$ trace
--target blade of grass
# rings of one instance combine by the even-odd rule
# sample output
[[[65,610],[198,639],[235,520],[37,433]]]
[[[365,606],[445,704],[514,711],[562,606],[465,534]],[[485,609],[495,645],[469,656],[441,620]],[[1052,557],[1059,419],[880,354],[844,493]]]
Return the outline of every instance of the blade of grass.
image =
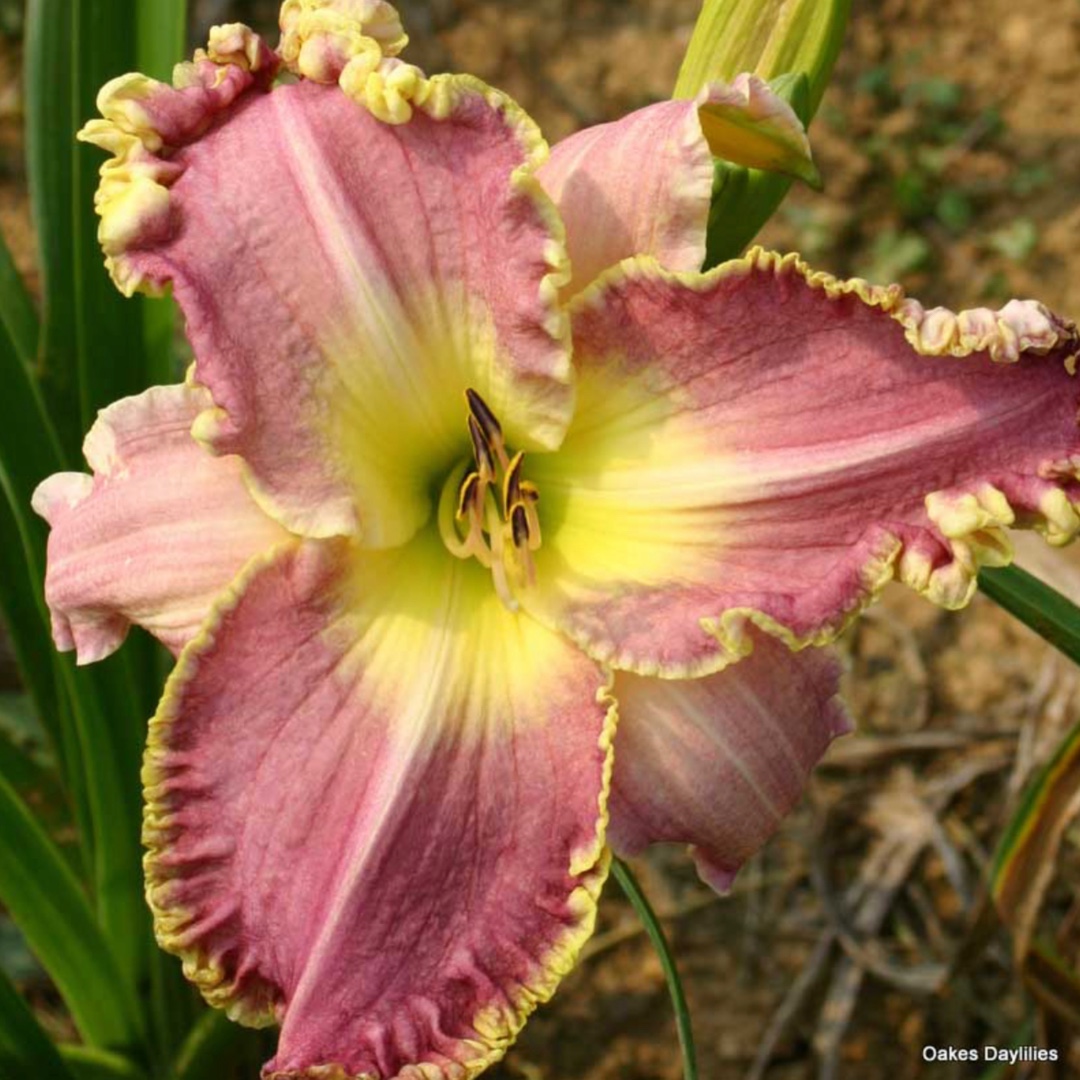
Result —
[[[0,969],[0,1080],[25,1080],[30,1077],[39,1077],[51,1080],[74,1080],[64,1064],[56,1048],[4,972]]]
[[[982,570],[979,576],[979,588],[993,601],[1027,625],[1074,662],[1080,663],[1080,609],[1055,590],[1019,567],[1011,566],[1005,568]]]
[[[0,777],[0,897],[61,994],[83,1038],[92,1045],[117,1049],[140,1049],[143,1041],[143,1030],[133,993],[124,981],[75,878],[60,853],[8,783]]]
[[[682,1056],[684,1080],[697,1080],[696,1054],[693,1039],[690,1014],[674,959],[658,919],[628,866],[616,857],[612,859],[612,873],[643,924],[652,944],[658,955],[669,992],[674,1010]]]

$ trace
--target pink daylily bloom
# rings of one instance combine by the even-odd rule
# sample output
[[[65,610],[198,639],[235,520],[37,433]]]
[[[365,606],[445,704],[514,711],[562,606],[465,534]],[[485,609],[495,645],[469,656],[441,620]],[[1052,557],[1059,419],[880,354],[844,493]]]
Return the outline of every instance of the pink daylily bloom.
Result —
[[[135,75],[109,83],[83,136],[112,152],[97,198],[108,268],[123,291],[174,289],[197,360],[187,385],[154,389],[105,409],[86,441],[92,476],[65,473],[42,484],[34,505],[51,523],[47,591],[57,645],[93,662],[119,646],[130,623],[146,626],[180,657],[150,729],[145,767],[148,894],[159,937],[210,1001],[244,1023],[282,1025],[266,1078],[468,1080],[501,1056],[535,1006],[550,996],[591,931],[610,856],[666,840],[689,844],[704,879],[721,889],[794,805],[816,760],[849,723],[837,696],[838,664],[824,646],[894,577],[950,608],[970,598],[978,568],[1009,560],[1008,526],[1030,527],[1063,544],[1080,528],[1077,330],[1032,301],[954,314],[759,251],[702,275],[712,148],[780,164],[803,153],[791,116],[750,76],[570,138],[551,154],[520,107],[472,77],[424,75],[396,58],[405,41],[395,10],[382,0],[285,0],[278,53],[243,26],[221,27],[170,87]]]

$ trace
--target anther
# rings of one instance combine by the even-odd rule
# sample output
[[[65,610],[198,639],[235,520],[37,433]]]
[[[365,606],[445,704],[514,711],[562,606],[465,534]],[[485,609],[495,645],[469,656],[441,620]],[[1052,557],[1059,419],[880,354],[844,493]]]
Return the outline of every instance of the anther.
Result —
[[[468,418],[468,427],[473,448],[474,455],[481,477],[485,479],[490,479],[494,477],[496,472],[492,447],[480,425],[472,414]]]
[[[511,514],[511,508],[521,500],[521,481],[520,477],[523,460],[523,452],[518,451],[511,460],[504,478],[502,493],[503,507],[503,516],[509,518]]]
[[[486,435],[491,445],[494,445],[502,439],[502,431],[501,426],[494,414],[477,392],[469,388],[465,392],[468,405],[470,412]]]
[[[530,534],[527,515],[524,505],[519,503],[514,505],[510,516],[514,546],[519,549],[526,548],[528,544]]]
[[[471,472],[465,479],[460,489],[455,517],[459,520],[465,519],[472,503],[476,501],[476,494],[480,478],[478,472]]]

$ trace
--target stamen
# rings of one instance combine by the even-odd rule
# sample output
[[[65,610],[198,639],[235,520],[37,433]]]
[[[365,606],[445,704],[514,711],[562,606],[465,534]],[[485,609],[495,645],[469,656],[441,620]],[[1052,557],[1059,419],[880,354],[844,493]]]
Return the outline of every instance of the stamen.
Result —
[[[469,388],[465,392],[469,410],[489,439],[492,445],[503,438],[501,426],[492,411],[476,391]]]
[[[535,486],[522,478],[524,454],[520,451],[509,457],[505,446],[501,425],[483,399],[471,388],[465,392],[468,405],[467,423],[475,464],[463,463],[454,470],[439,496],[438,527],[447,550],[461,559],[475,558],[491,572],[498,598],[511,612],[520,609],[513,588],[535,583],[536,571],[531,553],[540,547],[540,525],[536,508],[540,496]]]
[[[474,471],[467,476],[461,485],[455,517],[459,520],[464,520],[468,512],[471,502],[475,499],[477,487],[480,479],[478,473]]]
[[[529,529],[526,510],[523,504],[519,503],[513,507],[511,515],[511,522],[512,536],[515,547],[519,549],[527,547],[529,539]]]
[[[511,460],[505,476],[502,490],[503,510],[503,516],[509,518],[511,514],[511,509],[520,499],[520,490],[521,484],[520,475],[524,454],[519,450]]]
[[[475,458],[482,479],[493,479],[496,473],[492,447],[480,425],[471,414],[468,418],[468,427]]]
[[[489,502],[488,507],[487,522],[491,545],[491,570],[496,591],[500,599],[509,611],[514,612],[519,611],[519,604],[509,585],[504,554],[504,537],[503,526],[493,502]]]
[[[529,534],[529,541],[528,546],[530,551],[537,551],[541,545],[541,537],[539,517],[536,507],[539,500],[539,493],[535,486],[529,481],[522,481],[520,487],[522,503],[527,519]]]

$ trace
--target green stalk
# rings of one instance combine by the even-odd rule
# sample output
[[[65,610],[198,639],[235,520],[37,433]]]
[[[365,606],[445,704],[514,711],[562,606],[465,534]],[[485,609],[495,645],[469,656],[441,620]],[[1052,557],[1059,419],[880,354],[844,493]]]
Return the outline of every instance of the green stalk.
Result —
[[[684,1080],[697,1080],[698,1075],[690,1014],[674,958],[657,917],[635,878],[627,865],[617,858],[612,859],[612,873],[643,924],[647,934],[659,958],[673,1006],[682,1056]]]

